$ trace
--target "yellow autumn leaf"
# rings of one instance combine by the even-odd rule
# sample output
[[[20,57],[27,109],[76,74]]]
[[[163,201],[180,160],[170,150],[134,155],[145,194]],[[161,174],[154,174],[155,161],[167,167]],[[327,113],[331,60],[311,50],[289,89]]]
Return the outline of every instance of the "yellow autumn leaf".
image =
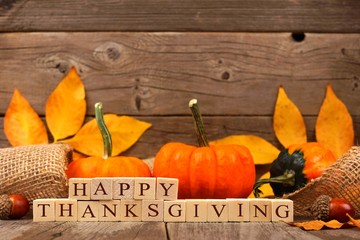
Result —
[[[292,144],[301,144],[307,142],[306,131],[306,127],[301,113],[297,107],[288,97],[283,87],[280,85],[273,118],[273,127],[277,138],[282,145],[286,148]]]
[[[134,144],[141,136],[152,124],[142,121],[138,120],[134,118],[126,116],[118,116],[114,114],[105,114],[104,117],[105,123],[111,135],[113,148],[112,149],[112,156],[115,156],[126,150]],[[91,156],[97,156],[102,157],[103,155],[104,149],[102,137],[95,118],[85,124],[78,132],[73,138],[63,141],[72,145],[74,149],[84,154]]]
[[[254,164],[269,164],[273,162],[277,158],[280,151],[274,146],[263,138],[253,135],[234,135],[210,142],[212,144],[216,145],[237,144],[246,146],[250,151],[254,160]]]
[[[336,229],[345,228],[351,226],[347,223],[341,223],[336,220],[333,220],[326,222],[319,220],[312,220],[310,221],[303,222],[299,222],[287,223],[290,225],[298,227],[308,231],[319,230],[326,228],[332,229]]]
[[[25,98],[21,94],[16,88],[5,115],[4,122],[4,131],[7,138],[9,142],[12,146],[16,146],[36,144],[44,144],[48,143],[48,137],[45,125],[38,115]]]
[[[273,191],[269,183],[268,183],[260,186],[259,189],[262,193],[260,197],[266,198],[269,197],[273,197],[274,195]],[[266,179],[270,178],[270,172],[266,172],[266,173],[262,175],[259,179]],[[248,198],[255,198],[253,191]]]
[[[343,102],[336,96],[330,84],[327,84],[326,95],[321,107],[316,123],[315,132],[316,130],[316,138],[318,142],[322,144],[325,148],[331,149],[337,158],[347,151],[354,143],[354,130],[352,118],[347,108]]]
[[[51,94],[48,99],[46,105],[46,122],[50,131],[54,138],[55,142],[62,139],[72,136],[79,130],[82,125],[84,121],[86,110],[85,91],[84,86],[76,71],[76,70],[73,66],[66,77],[60,82],[56,88]]]

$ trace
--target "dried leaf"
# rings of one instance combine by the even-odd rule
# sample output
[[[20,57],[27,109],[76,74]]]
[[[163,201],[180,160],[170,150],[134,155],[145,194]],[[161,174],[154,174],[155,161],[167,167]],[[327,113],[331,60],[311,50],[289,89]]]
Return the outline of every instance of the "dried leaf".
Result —
[[[25,98],[21,94],[16,88],[8,108],[5,115],[4,122],[4,131],[7,138],[9,142],[12,146],[16,146],[36,144],[44,144],[48,143],[48,137],[45,125],[38,115]]]
[[[261,197],[264,198],[273,197],[274,195],[273,191],[270,185],[271,184],[264,184],[260,186],[259,189],[262,192]],[[259,180],[261,179],[270,178],[270,172],[266,172],[266,173],[262,175],[259,179]],[[250,196],[247,198],[255,198],[254,193],[253,195],[253,191]]]
[[[360,220],[357,220],[353,218],[348,214],[345,214],[349,217],[349,221],[355,226],[359,228],[360,228]]]
[[[141,136],[152,124],[146,122],[140,121],[134,118],[125,116],[118,116],[114,114],[105,114],[104,119],[112,138],[113,149],[112,156],[115,156],[126,150],[134,144]],[[103,157],[103,143],[102,138],[95,119],[93,119],[84,125],[73,138],[63,141],[72,145],[74,149],[80,152],[90,156],[96,156]]]
[[[211,144],[218,145],[233,144],[237,144],[246,146],[250,151],[254,160],[254,164],[269,164],[273,162],[277,157],[280,151],[274,146],[263,138],[253,135],[233,135],[211,142]]]
[[[347,108],[343,102],[336,96],[330,84],[327,85],[325,100],[324,100],[319,113],[316,124],[316,137],[317,141],[327,148],[332,150],[337,158],[347,151],[353,145],[354,141],[354,130],[352,118]]]
[[[299,227],[305,230],[320,230],[326,228],[334,229],[338,229],[342,228],[349,227],[349,224],[347,223],[341,223],[336,220],[333,220],[326,222],[319,220],[311,220],[313,221],[301,222],[297,222],[289,223],[290,225]]]
[[[280,86],[276,103],[275,108],[273,119],[273,127],[277,138],[282,145],[286,148],[292,144],[301,144],[307,142],[306,131],[306,127],[301,113],[294,103],[289,99],[284,90],[282,86]]]
[[[46,121],[49,129],[54,138],[55,142],[62,139],[72,136],[79,130],[83,123],[86,111],[85,91],[84,86],[76,71],[76,70],[73,66],[67,75],[59,84],[49,97],[46,104]]]

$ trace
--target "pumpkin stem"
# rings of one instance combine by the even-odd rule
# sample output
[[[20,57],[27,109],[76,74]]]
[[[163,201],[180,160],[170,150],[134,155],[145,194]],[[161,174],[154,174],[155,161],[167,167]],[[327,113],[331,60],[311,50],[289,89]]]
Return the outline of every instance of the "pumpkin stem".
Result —
[[[263,179],[258,180],[254,185],[253,189],[255,198],[256,197],[257,199],[262,192],[262,191],[258,188],[264,184],[269,183],[280,183],[286,186],[294,186],[295,184],[295,171],[293,170],[289,170],[287,169],[282,175],[275,177],[271,178]]]
[[[190,99],[189,106],[190,108],[193,116],[195,128],[196,135],[198,139],[198,142],[200,147],[209,146],[209,145],[205,131],[205,130],[199,107],[197,103],[197,99],[192,99],[191,101]]]
[[[95,104],[95,115],[98,127],[99,127],[101,134],[103,140],[104,148],[103,158],[106,159],[112,155],[112,141],[110,133],[105,123],[103,115],[102,107],[102,103],[100,102],[99,102]]]

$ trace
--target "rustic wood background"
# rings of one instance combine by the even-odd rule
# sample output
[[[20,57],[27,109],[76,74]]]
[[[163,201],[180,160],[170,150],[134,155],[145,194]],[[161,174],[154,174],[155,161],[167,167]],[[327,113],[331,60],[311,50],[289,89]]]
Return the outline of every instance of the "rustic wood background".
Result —
[[[251,134],[261,136],[280,148],[272,128],[272,117],[278,88],[281,84],[303,114],[306,122],[309,140],[315,140],[314,129],[317,115],[324,97],[326,84],[330,83],[338,97],[346,104],[353,117],[356,134],[355,145],[360,141],[360,0],[241,0],[237,1],[229,0],[218,1],[210,0],[187,1],[149,0],[97,1],[93,0],[63,1],[19,0],[0,0],[0,125],[3,126],[3,117],[15,88],[19,89],[39,114],[43,117],[47,98],[72,65],[76,67],[85,85],[88,104],[88,120],[93,116],[93,103],[103,101],[104,111],[133,116],[153,124],[136,145],[123,154],[145,158],[154,156],[161,146],[170,141],[179,141],[195,145],[191,114],[188,108],[188,101],[192,98],[198,98],[210,141],[230,135]],[[0,136],[0,147],[10,146],[2,130]]]

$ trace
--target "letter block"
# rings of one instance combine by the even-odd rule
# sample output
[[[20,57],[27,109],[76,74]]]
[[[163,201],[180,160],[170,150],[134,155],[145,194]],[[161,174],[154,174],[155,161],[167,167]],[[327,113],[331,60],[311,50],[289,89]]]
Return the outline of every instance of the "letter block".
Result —
[[[156,178],[144,177],[137,177],[136,179],[135,177],[134,194],[134,199],[140,199],[138,200],[147,199],[154,200],[156,196],[155,197],[156,189]]]
[[[121,201],[119,200],[111,200],[113,201],[101,200],[103,201],[99,201],[99,208],[98,206],[99,214],[99,221],[120,221],[121,219],[120,211],[121,205]]]
[[[55,203],[55,221],[77,221],[77,200],[69,199],[57,199]]]
[[[186,205],[186,201],[184,200],[176,200],[172,201],[164,201],[164,221],[167,222],[185,222],[186,218],[185,211]]]
[[[129,200],[125,199],[127,200],[121,200],[121,205],[120,209],[121,211],[120,215],[121,221],[129,221],[127,222],[134,221],[141,221],[142,217],[141,215],[142,213],[142,201],[140,200]]]
[[[156,192],[156,199],[169,200],[177,200],[178,196],[178,179],[172,178],[168,178],[158,177],[156,181],[157,181]]]
[[[33,221],[36,222],[55,221],[55,203],[57,199],[37,199],[33,201]]]
[[[91,181],[91,200],[112,200],[112,178],[93,178]]]
[[[70,199],[85,200],[89,200],[91,199],[91,195],[90,191],[91,187],[91,178],[72,178],[70,179],[69,180],[69,197]]]
[[[276,221],[293,222],[294,220],[293,211],[294,213],[293,206],[293,201],[288,199],[273,199],[271,200],[272,208],[272,217],[271,221]]]
[[[252,199],[250,203],[250,221],[271,221],[272,218],[271,213],[272,213],[271,208],[271,200],[267,199],[262,199],[258,198],[260,199]]]
[[[131,177],[117,177],[113,179],[113,199],[133,199],[134,197],[134,186],[135,178]]]
[[[207,222],[207,212],[208,204],[207,200],[203,199],[190,199],[186,200],[186,222]]]
[[[78,221],[98,221],[99,219],[98,214],[99,216],[99,209],[98,211],[99,203],[98,201],[78,201],[77,212],[77,217]]]
[[[163,221],[164,219],[164,201],[162,200],[142,200],[142,221]]]
[[[226,200],[214,199],[212,200],[208,200],[207,205],[207,221],[210,222],[227,222],[229,218],[229,214],[227,202]]]
[[[233,198],[235,199],[227,199],[229,214],[229,221],[232,222],[242,222],[249,221],[250,219],[250,212],[249,214],[250,206],[250,201],[252,201],[253,200],[242,198],[244,199],[239,199]]]

